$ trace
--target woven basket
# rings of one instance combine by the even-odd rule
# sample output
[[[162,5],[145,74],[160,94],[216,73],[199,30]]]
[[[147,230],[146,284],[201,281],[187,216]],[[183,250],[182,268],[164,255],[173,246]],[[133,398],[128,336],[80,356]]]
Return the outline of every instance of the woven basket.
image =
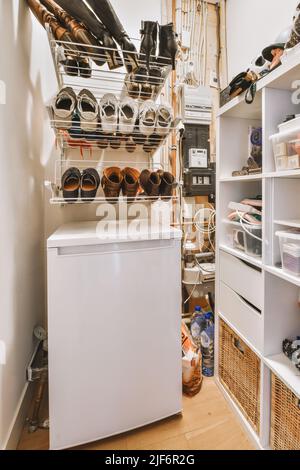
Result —
[[[271,417],[271,447],[275,450],[300,450],[300,399],[294,395],[292,391],[273,374],[272,375],[272,394]]]
[[[239,337],[224,321],[220,320],[219,341],[219,377],[221,382],[250,424],[258,435],[260,427],[260,373],[261,365],[258,357]]]

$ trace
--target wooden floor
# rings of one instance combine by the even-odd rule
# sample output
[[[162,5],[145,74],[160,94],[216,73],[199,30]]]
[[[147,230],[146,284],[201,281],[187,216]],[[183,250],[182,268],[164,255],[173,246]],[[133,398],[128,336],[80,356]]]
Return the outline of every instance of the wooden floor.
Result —
[[[76,449],[93,450],[254,450],[253,446],[247,437],[238,420],[230,408],[217,387],[213,379],[205,379],[200,394],[193,398],[184,397],[183,401],[184,407],[183,416],[177,416],[149,426],[122,435],[83,446]],[[18,448],[20,450],[47,450],[49,445],[48,431],[40,430],[30,435],[26,426],[22,434]],[[44,406],[44,417],[47,418],[47,407]]]

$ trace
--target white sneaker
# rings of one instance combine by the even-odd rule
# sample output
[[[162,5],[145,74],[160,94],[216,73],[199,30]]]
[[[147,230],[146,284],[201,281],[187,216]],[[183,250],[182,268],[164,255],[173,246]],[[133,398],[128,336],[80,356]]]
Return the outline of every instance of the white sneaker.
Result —
[[[115,95],[108,93],[103,96],[99,103],[101,123],[102,123],[102,129],[104,133],[116,133],[118,126],[118,101]]]
[[[159,135],[166,135],[168,134],[172,124],[174,118],[173,111],[171,106],[167,104],[163,104],[158,107],[157,111],[156,120],[156,133]]]
[[[155,103],[151,100],[147,100],[140,106],[139,119],[139,124],[140,132],[144,135],[150,135],[154,133],[156,121],[156,107]]]
[[[83,131],[88,132],[93,132],[97,130],[99,121],[99,109],[97,101],[93,94],[87,89],[83,89],[78,95],[77,99],[78,103],[77,107],[80,121],[80,127]]]
[[[53,104],[52,103],[53,117],[55,122],[54,124],[56,128],[61,129],[70,129],[72,126],[72,118],[77,106],[77,100],[76,95],[74,91],[71,87],[62,88],[55,98]]]
[[[129,97],[125,97],[119,104],[119,132],[123,134],[133,134],[134,128],[138,115],[138,106],[137,102],[133,99]]]

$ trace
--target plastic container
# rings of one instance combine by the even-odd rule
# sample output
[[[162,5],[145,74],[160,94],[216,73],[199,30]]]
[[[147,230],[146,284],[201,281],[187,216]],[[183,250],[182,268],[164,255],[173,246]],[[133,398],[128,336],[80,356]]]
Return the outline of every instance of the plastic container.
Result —
[[[203,313],[201,307],[197,306],[196,305],[195,310],[193,316],[192,316],[190,328],[192,338],[196,346],[199,348],[201,347],[201,333],[205,327],[206,326],[205,319],[205,313]]]
[[[258,257],[262,256],[262,225],[255,226],[257,225],[242,224],[240,229],[233,229],[233,248],[243,251],[250,256]],[[246,231],[243,227],[246,227]]]
[[[290,169],[295,169],[299,168],[300,156],[300,122],[298,125],[299,127],[295,129],[291,128],[270,137],[271,142],[272,140],[274,158],[276,171],[282,171]]]
[[[203,376],[208,377],[212,377],[214,374],[214,326],[213,315],[214,314],[210,313],[205,314],[205,318],[202,329],[201,336],[202,365],[202,372]]]
[[[280,231],[276,232],[276,236],[278,236],[280,241],[280,250],[281,254],[282,266],[283,270],[290,274],[297,276],[300,276],[300,231],[295,230],[291,231]]]

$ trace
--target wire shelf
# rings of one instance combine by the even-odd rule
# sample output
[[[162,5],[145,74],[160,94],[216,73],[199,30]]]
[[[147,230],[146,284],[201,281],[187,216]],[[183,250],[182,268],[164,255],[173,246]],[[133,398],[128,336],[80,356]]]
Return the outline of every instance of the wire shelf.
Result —
[[[165,144],[168,138],[177,128],[178,122],[174,121],[171,126],[167,129],[165,134],[162,135],[155,131],[150,135],[146,136],[140,130],[138,124],[130,134],[123,134],[118,131],[112,134],[104,133],[101,127],[100,119],[95,131],[91,132],[87,132],[82,129],[79,121],[74,118],[71,120],[55,120],[52,107],[50,104],[47,108],[49,114],[51,126],[54,130],[57,142],[61,150],[73,149],[78,148],[82,150],[91,150],[95,149],[106,150],[110,149],[115,151],[120,149],[125,150],[129,153],[134,153],[141,150],[146,154],[153,156],[156,151]]]
[[[164,170],[163,165],[153,162],[149,167],[148,163],[134,160],[135,159],[124,161],[111,161],[79,160],[74,160],[66,159],[64,160],[57,160],[55,163],[55,171],[54,182],[45,181],[45,186],[51,190],[52,196],[49,202],[54,205],[77,204],[83,204],[92,203],[96,204],[107,203],[116,204],[149,203],[160,201],[168,202],[171,201],[178,200],[177,189],[174,189],[174,194],[170,197],[165,197],[161,196],[157,197],[153,197],[145,195],[140,192],[136,197],[127,197],[120,195],[120,197],[116,199],[116,197],[105,197],[101,184],[94,200],[90,201],[90,198],[79,198],[75,201],[65,199],[62,195],[62,189],[61,185],[62,177],[66,170],[72,167],[77,168],[81,173],[84,169],[93,168],[97,170],[101,179],[104,168],[117,167],[121,169],[128,167],[134,168],[140,171],[140,172],[146,168],[152,171]]]
[[[148,99],[156,101],[166,84],[172,70],[171,66],[168,58],[150,56],[150,74],[145,69],[147,63],[136,54],[141,70],[134,74],[128,72],[124,66],[114,70],[110,70],[106,63],[102,66],[96,65],[93,60],[100,61],[104,61],[109,53],[116,52],[120,53],[120,49],[107,48],[100,46],[88,45],[89,50],[83,49],[87,46],[82,43],[74,43],[62,41],[54,39],[52,34],[48,29],[48,36],[55,67],[56,73],[60,87],[71,86],[75,91],[83,88],[87,88],[94,92],[96,98],[100,98],[104,94],[109,92],[115,94],[121,98],[128,95],[141,101]],[[78,65],[66,65],[66,59],[72,59],[79,60]],[[89,70],[85,67],[80,65],[83,60],[88,61],[89,65]],[[139,50],[139,45],[137,40],[133,39]],[[122,58],[123,64],[127,61]],[[78,48],[83,48],[79,52]]]

